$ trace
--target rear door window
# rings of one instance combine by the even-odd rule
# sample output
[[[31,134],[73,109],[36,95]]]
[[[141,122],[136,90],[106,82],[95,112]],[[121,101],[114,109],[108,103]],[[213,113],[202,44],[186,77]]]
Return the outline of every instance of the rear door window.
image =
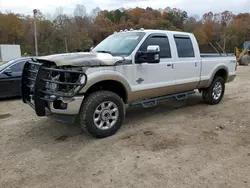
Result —
[[[174,37],[177,49],[179,59],[180,58],[182,58],[195,57],[193,45],[191,39],[188,37],[180,37],[176,36]]]

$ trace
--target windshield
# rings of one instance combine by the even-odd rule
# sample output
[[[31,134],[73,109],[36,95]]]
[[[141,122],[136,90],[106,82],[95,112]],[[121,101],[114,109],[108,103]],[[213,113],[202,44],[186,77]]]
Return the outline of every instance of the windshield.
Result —
[[[103,52],[110,53],[114,56],[127,56],[131,54],[135,48],[139,43],[145,34],[144,32],[121,32],[112,35],[108,37],[95,47],[92,51],[95,52]]]

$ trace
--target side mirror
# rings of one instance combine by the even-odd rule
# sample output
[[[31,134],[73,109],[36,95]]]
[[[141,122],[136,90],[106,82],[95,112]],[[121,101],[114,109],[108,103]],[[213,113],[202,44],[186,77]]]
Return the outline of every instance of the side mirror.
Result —
[[[147,51],[151,51],[160,52],[160,47],[157,45],[150,45],[147,47]]]
[[[3,73],[7,75],[11,75],[12,73],[11,69],[9,68],[7,68]]]
[[[147,51],[145,52],[143,52],[141,51],[137,53],[137,62],[140,63],[159,63],[160,61],[160,47],[157,45],[151,45],[147,47]]]
[[[148,63],[159,63],[160,61],[160,47],[157,45],[151,45],[147,47],[147,55]]]

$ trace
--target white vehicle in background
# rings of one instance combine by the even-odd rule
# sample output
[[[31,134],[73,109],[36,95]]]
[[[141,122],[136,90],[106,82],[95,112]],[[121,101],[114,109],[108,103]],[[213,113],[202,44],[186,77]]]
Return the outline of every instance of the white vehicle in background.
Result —
[[[6,62],[13,59],[20,58],[21,56],[21,52],[20,45],[14,45],[0,44],[0,62]]]
[[[26,63],[23,73],[22,86],[22,91],[23,101],[34,108],[38,116],[52,115],[61,120],[73,120],[78,116],[80,125],[92,135],[96,137],[106,137],[115,134],[122,124],[125,114],[125,107],[141,104],[145,107],[156,105],[158,101],[173,99],[181,100],[194,93],[196,89],[202,92],[203,99],[206,103],[214,105],[219,103],[223,97],[225,90],[225,83],[233,81],[236,75],[236,58],[232,56],[230,57],[213,57],[201,58],[200,51],[196,39],[193,34],[189,33],[161,30],[142,30],[133,30],[115,33],[108,37],[88,53],[84,52],[76,53],[60,54],[37,58]]]

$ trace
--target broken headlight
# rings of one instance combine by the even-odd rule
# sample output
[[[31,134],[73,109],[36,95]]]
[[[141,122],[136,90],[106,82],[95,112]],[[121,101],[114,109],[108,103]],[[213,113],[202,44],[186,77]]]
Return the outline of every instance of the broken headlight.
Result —
[[[59,84],[50,82],[46,82],[46,89],[50,90],[51,91],[57,91],[59,88]],[[57,76],[53,77],[51,75],[51,80],[55,81],[59,81],[59,79],[60,75],[58,74]]]

